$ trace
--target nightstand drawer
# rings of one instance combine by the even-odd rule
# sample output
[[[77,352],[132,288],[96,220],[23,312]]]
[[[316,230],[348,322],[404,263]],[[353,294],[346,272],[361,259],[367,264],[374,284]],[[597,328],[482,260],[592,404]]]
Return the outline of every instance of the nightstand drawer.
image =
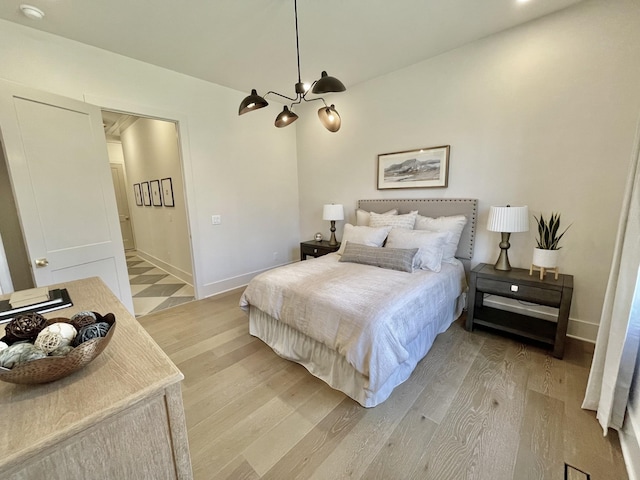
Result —
[[[302,245],[302,251],[307,254],[309,255],[316,256],[320,256],[326,254],[331,253],[335,250],[334,249],[326,248],[319,246]]]
[[[330,253],[335,252],[339,249],[340,245],[339,243],[336,245],[330,245],[328,241],[324,240],[322,241],[312,241],[302,242],[300,245],[301,260],[305,260],[307,256],[316,257],[322,256]]]
[[[531,302],[539,304],[557,307],[560,305],[562,296],[561,291],[546,289],[520,284],[516,282],[508,282],[492,280],[493,279],[477,278],[477,289],[485,293],[508,297]]]

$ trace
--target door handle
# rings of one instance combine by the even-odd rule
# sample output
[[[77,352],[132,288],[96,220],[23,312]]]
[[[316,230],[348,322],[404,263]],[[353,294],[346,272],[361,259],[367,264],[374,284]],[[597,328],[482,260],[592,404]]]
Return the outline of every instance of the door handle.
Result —
[[[34,262],[37,268],[42,268],[48,266],[49,263],[47,259],[45,258],[38,258],[40,259],[35,259],[35,261]]]

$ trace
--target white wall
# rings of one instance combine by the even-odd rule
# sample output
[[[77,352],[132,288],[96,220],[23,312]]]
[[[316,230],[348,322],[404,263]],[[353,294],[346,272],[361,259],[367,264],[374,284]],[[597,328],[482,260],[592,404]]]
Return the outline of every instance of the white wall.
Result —
[[[302,238],[311,238],[316,230],[328,231],[328,224],[321,220],[321,205],[328,202],[344,203],[351,222],[358,198],[468,197],[479,199],[479,225],[474,262],[496,262],[500,234],[485,231],[488,210],[491,205],[528,205],[532,214],[560,211],[564,222],[573,224],[562,243],[560,270],[575,275],[569,334],[595,340],[612,255],[622,196],[640,103],[640,2],[629,0],[588,1],[520,27],[490,37],[388,75],[355,86],[330,98],[342,116],[342,129],[337,135],[322,131],[313,111],[302,112],[298,123],[298,163]],[[452,145],[448,189],[401,190],[376,190],[377,154],[440,145]],[[533,224],[530,232],[511,235],[511,265],[529,268],[536,231]]]
[[[173,113],[181,119],[180,130],[188,208],[195,259],[196,291],[199,296],[209,295],[245,284],[255,272],[296,259],[299,242],[299,223],[295,129],[274,129],[271,120],[277,110],[275,106],[250,115],[237,116],[238,105],[246,94],[35,30],[0,20],[0,77],[38,89],[77,99],[92,98],[107,99],[99,106],[113,109],[114,104],[139,106],[138,114],[152,110]],[[212,226],[211,214],[222,214],[222,225]]]
[[[132,184],[171,178],[174,202],[174,207],[158,206],[136,206],[135,201],[129,204],[137,251],[145,258],[183,280],[191,284],[193,280],[189,230],[186,213],[184,185],[175,123],[145,118],[140,118],[120,134],[122,145],[129,190],[133,189]]]

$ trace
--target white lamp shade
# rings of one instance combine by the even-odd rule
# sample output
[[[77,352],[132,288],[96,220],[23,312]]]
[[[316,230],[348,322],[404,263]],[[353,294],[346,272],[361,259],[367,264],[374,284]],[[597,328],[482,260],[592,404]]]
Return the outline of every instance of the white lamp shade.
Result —
[[[330,204],[324,205],[323,212],[323,220],[344,220],[344,210],[343,205],[339,204]]]
[[[487,226],[487,230],[497,232],[506,232],[510,233],[517,232],[524,232],[529,230],[529,221],[528,206],[515,207],[509,206],[491,206]]]

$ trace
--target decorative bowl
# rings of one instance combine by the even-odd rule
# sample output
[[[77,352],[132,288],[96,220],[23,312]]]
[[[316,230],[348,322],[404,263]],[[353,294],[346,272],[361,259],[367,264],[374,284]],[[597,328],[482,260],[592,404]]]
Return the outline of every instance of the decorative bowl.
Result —
[[[0,381],[18,384],[34,384],[49,383],[67,376],[74,372],[83,368],[96,358],[105,349],[114,333],[116,324],[115,317],[111,312],[103,316],[95,312],[98,322],[106,322],[111,326],[105,337],[94,338],[80,344],[64,356],[50,356],[20,364],[10,369],[0,366]],[[47,321],[47,325],[57,322],[69,322],[68,318],[55,318]]]

